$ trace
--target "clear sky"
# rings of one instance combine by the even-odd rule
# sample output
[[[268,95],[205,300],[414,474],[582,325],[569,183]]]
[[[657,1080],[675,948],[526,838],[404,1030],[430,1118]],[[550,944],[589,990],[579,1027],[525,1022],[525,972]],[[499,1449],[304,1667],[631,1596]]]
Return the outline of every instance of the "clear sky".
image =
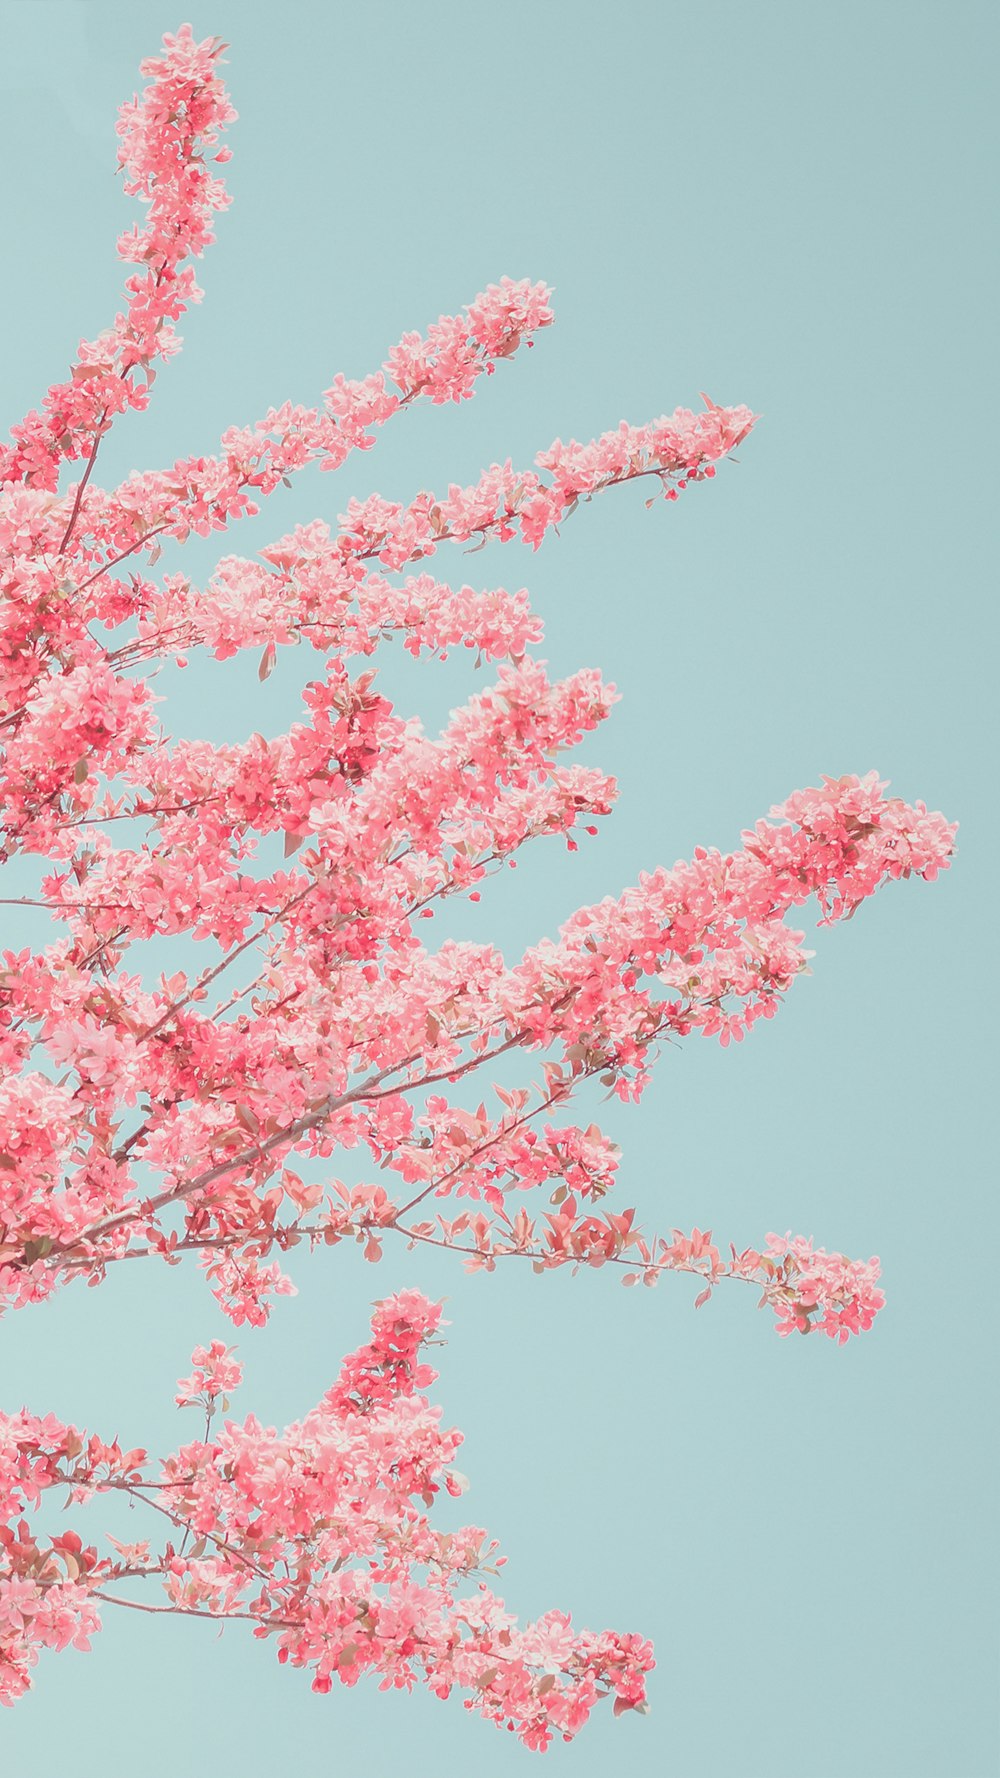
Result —
[[[780,1342],[745,1291],[723,1289],[696,1315],[687,1281],[627,1292],[607,1273],[464,1277],[457,1262],[392,1250],[378,1269],[342,1249],[295,1267],[301,1294],[278,1305],[268,1331],[240,1337],[244,1408],[282,1424],[311,1405],[364,1333],[370,1300],[409,1283],[449,1299],[437,1399],[466,1434],[463,1514],[503,1540],[507,1603],[525,1615],[559,1604],[583,1626],[633,1628],[654,1637],[658,1658],[647,1719],[597,1714],[573,1747],[554,1746],[546,1771],[683,1778],[993,1778],[996,1773],[995,1121],[988,1125],[996,811],[987,710],[995,690],[995,360],[987,320],[996,172],[994,9],[965,0],[564,3],[210,3],[191,22],[229,41],[234,202],[199,273],[207,298],[182,324],[185,352],[160,374],[150,414],[129,419],[102,454],[102,479],[213,447],[222,428],[376,367],[401,333],[455,310],[503,273],[552,283],[558,322],[460,409],[416,409],[334,479],[306,476],[225,546],[243,551],[375,488],[393,499],[474,477],[486,463],[693,404],[700,390],[761,412],[759,429],[713,483],[647,513],[637,488],[602,495],[535,556],[515,545],[478,555],[463,575],[531,589],[554,668],[599,665],[623,699],[585,754],[620,776],[618,810],[579,854],[543,847],[448,927],[515,948],[555,928],[566,913],[703,844],[724,846],[796,786],[869,768],[961,823],[959,858],[939,883],[890,886],[850,924],[817,934],[815,964],[777,1017],[732,1051],[693,1041],[665,1056],[641,1106],[599,1112],[625,1150],[618,1194],[656,1228],[707,1226],[742,1248],[774,1228],[882,1262],[889,1305],[872,1333],[842,1350],[818,1339]],[[91,1653],[43,1657],[34,1693],[0,1722],[3,1778],[116,1777],[263,1778],[280,1767],[343,1778],[508,1778],[538,1759],[458,1706],[361,1687],[320,1697],[243,1630],[111,1614]],[[121,279],[113,242],[135,213],[115,177],[113,118],[163,31],[181,22],[158,1],[47,3],[0,4],[0,82],[5,270],[1,283],[3,424],[19,416],[113,314]],[[1,1398],[164,1450],[190,1432],[169,1404],[193,1344],[228,1331],[197,1272],[124,1267],[97,1292],[75,1289],[0,1326]],[[162,674],[166,727],[219,740],[287,728],[314,663],[291,653],[263,688],[252,656]],[[389,656],[383,686],[433,726],[473,688],[466,662],[417,666]],[[10,919],[4,943],[46,942],[47,928]]]

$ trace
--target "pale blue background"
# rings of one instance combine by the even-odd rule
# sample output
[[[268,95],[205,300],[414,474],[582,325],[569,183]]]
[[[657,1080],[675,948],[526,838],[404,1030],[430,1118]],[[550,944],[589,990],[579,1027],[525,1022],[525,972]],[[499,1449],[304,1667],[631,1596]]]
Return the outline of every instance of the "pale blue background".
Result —
[[[231,41],[235,204],[201,273],[208,299],[184,321],[185,353],[158,381],[151,415],[125,425],[102,456],[99,479],[213,446],[221,429],[287,397],[312,402],[337,369],[364,375],[403,331],[454,310],[503,272],[552,282],[559,323],[461,409],[413,411],[333,481],[305,476],[229,546],[244,550],[374,487],[393,498],[475,476],[486,462],[696,402],[698,389],[762,411],[760,429],[713,485],[647,514],[637,489],[603,496],[536,557],[516,546],[445,565],[455,574],[531,587],[556,669],[599,664],[625,697],[587,754],[621,776],[621,805],[599,838],[575,856],[544,847],[451,923],[516,950],[572,909],[703,843],[722,845],[800,783],[870,767],[962,822],[960,859],[939,884],[891,887],[849,926],[819,934],[814,968],[775,1021],[734,1052],[694,1042],[664,1058],[644,1104],[606,1119],[626,1148],[620,1195],[655,1226],[705,1224],[741,1245],[790,1226],[853,1254],[881,1253],[891,1304],[872,1335],[842,1351],[821,1340],[780,1343],[743,1290],[722,1291],[696,1316],[685,1281],[625,1293],[608,1274],[465,1278],[456,1264],[393,1250],[377,1271],[346,1250],[298,1267],[303,1293],[239,1346],[249,1365],[243,1403],[280,1422],[311,1404],[364,1330],[369,1300],[408,1282],[448,1296],[452,1327],[437,1395],[467,1435],[464,1513],[504,1539],[506,1598],[524,1614],[562,1604],[584,1625],[634,1627],[655,1637],[659,1661],[648,1719],[600,1716],[544,1769],[596,1778],[625,1763],[636,1778],[809,1773],[814,1778],[989,1778],[997,1772],[994,1409],[997,1235],[986,1101],[993,1028],[996,798],[986,723],[995,641],[987,523],[995,491],[995,377],[985,310],[991,278],[992,8],[971,3],[652,3],[267,5],[215,0],[193,22]],[[4,1778],[121,1773],[264,1778],[289,1758],[301,1773],[508,1778],[535,1758],[457,1706],[363,1688],[322,1698],[242,1631],[111,1614],[92,1654],[45,1658],[34,1694],[0,1723]],[[169,6],[129,3],[3,5],[3,419],[19,416],[113,312],[121,279],[112,244],[134,213],[114,177],[113,113],[172,17]],[[187,1429],[168,1404],[193,1342],[226,1330],[197,1273],[123,1267],[98,1293],[76,1289],[0,1328],[4,1406],[24,1401],[162,1450]],[[315,659],[301,651],[259,688],[253,658],[161,677],[167,727],[221,739],[286,727]],[[467,665],[413,667],[390,655],[384,685],[435,725],[472,685]],[[45,942],[47,927],[11,919],[4,943]]]

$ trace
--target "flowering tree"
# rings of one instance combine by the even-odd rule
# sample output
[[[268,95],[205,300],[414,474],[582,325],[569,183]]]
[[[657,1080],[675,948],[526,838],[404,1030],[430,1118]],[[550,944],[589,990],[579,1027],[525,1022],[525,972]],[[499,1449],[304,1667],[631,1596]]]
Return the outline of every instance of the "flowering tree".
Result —
[[[524,593],[446,584],[426,564],[450,543],[540,542],[581,502],[617,483],[647,480],[667,499],[704,480],[754,425],[749,409],[715,404],[542,451],[529,471],[495,464],[473,485],[400,503],[350,500],[337,525],[302,525],[251,560],[227,555],[202,589],[179,571],[152,577],[162,548],[225,529],[308,463],[334,470],[414,400],[458,401],[552,320],[547,288],[504,278],[457,315],[401,340],[379,371],[357,382],[338,374],[317,409],[283,405],[222,437],[219,451],[99,489],[93,479],[101,441],[121,412],[146,408],[158,363],[178,350],[174,324],[198,292],[192,268],[227,197],[213,167],[229,157],[218,136],[233,114],[218,73],[222,46],[181,29],[144,68],[146,91],[121,111],[119,163],[147,218],[118,242],[133,266],[122,312],[0,448],[4,604],[0,625],[1,855],[44,859],[37,898],[64,934],[42,950],[5,950],[0,978],[0,1304],[19,1308],[125,1260],[198,1258],[232,1322],[262,1324],[274,1296],[289,1291],[280,1253],[355,1240],[374,1261],[388,1238],[458,1250],[471,1270],[521,1256],[536,1267],[609,1264],[650,1285],[667,1269],[697,1274],[702,1302],[721,1279],[755,1283],[783,1333],[817,1329],[840,1341],[869,1327],[882,1302],[877,1268],[789,1235],[725,1256],[706,1233],[644,1233],[631,1210],[607,1211],[618,1152],[597,1126],[554,1122],[594,1076],[623,1101],[639,1099],[660,1042],[700,1032],[728,1044],[771,1015],[808,956],[787,916],[815,895],[828,923],[849,915],[885,881],[947,866],[955,830],[940,816],[890,797],[874,773],[795,793],[726,855],[708,851],[585,909],[511,965],[489,944],[422,944],[416,927],[449,895],[479,900],[481,882],[539,836],[593,832],[616,794],[613,780],[561,756],[609,713],[615,693],[590,669],[553,682],[530,652],[542,631]],[[459,1599],[457,1582],[490,1562],[485,1532],[436,1533],[413,1501],[430,1506],[458,1444],[418,1392],[434,1376],[417,1356],[440,1311],[412,1292],[379,1307],[370,1344],[352,1358],[318,1409],[280,1436],[251,1419],[212,1432],[213,1412],[239,1370],[221,1343],[199,1351],[179,1399],[204,1402],[206,1432],[153,1473],[146,1457],[25,1412],[0,1421],[0,1697],[19,1696],[38,1648],[85,1642],[101,1601],[249,1620],[323,1690],[373,1667],[387,1684],[472,1689],[471,1703],[536,1745],[575,1732],[600,1694],[637,1708],[651,1652],[638,1638],[576,1634],[558,1613],[521,1632],[486,1588]],[[304,719],[283,735],[224,746],[167,738],[157,726],[149,663],[258,649],[265,680],[280,648],[307,642],[322,656],[322,677],[306,686]],[[430,739],[347,665],[398,634],[414,656],[464,647],[497,664],[496,678]],[[61,1486],[77,1501],[113,1488],[144,1502],[171,1540],[101,1557],[74,1532],[38,1541],[19,1515]],[[146,982],[129,949],[164,934],[214,946],[211,964]],[[347,1149],[369,1156],[380,1182],[331,1179],[322,1164]],[[169,1600],[157,1608],[118,1593],[118,1583],[155,1574]],[[283,867],[252,871],[260,840],[283,835]],[[540,1058],[540,1082],[496,1079],[529,1052]]]

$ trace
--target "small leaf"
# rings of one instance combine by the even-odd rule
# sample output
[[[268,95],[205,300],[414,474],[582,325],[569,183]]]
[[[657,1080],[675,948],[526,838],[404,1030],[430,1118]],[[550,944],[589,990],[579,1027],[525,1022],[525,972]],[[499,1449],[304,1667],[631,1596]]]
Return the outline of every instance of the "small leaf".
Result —
[[[26,1264],[31,1265],[46,1257],[54,1245],[53,1237],[49,1235],[44,1235],[35,1240],[25,1242],[23,1246],[23,1252]]]

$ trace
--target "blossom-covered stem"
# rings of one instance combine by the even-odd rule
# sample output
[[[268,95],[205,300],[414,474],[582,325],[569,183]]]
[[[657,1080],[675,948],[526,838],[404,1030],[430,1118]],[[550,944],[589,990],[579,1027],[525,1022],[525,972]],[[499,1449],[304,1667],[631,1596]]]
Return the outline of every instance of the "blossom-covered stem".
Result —
[[[201,1192],[239,1168],[261,1161],[274,1150],[320,1126],[334,1113],[351,1105],[367,1103],[413,1090],[419,1090],[444,1080],[455,1081],[474,1068],[497,1058],[525,1041],[524,1033],[517,1033],[492,1049],[460,1066],[389,1087],[381,1086],[387,1075],[411,1064],[413,1057],[362,1083],[355,1089],[338,1097],[324,1100],[320,1106],[233,1157],[182,1182],[170,1190],[145,1199],[133,1209],[105,1219],[83,1230],[69,1244],[53,1243],[48,1250],[49,1256],[57,1256],[110,1232],[131,1220],[143,1220],[151,1213]],[[130,1141],[139,1139],[136,1131]]]
[[[512,1048],[550,1043],[557,1036],[571,1065],[568,1073],[556,1064],[550,1093],[544,1095],[554,1103],[568,1095],[581,1080],[610,1067],[613,1085],[631,1068],[641,1081],[652,1041],[686,1032],[694,1023],[720,1032],[724,1041],[731,1033],[731,1019],[724,1009],[726,993],[767,992],[763,1008],[774,1007],[773,990],[786,985],[802,956],[783,927],[773,927],[762,949],[764,927],[759,922],[749,928],[748,971],[743,981],[732,946],[738,927],[720,945],[726,960],[721,974],[713,975],[704,956],[670,964],[665,978],[682,997],[659,1004],[635,994],[635,963],[629,963],[633,915],[627,897],[580,917],[581,940],[540,952],[545,975],[538,977],[533,959],[526,979],[536,990],[525,997],[516,971],[509,979],[519,1001],[516,1017],[507,991],[502,1003],[480,1008],[466,1032],[478,1036],[478,1053],[465,1057],[452,1051],[438,1068],[410,1044],[352,1085],[314,1101],[297,1119],[275,1118],[266,1130],[258,1129],[251,1139],[190,1176],[183,1176],[161,1193],[137,1197],[132,1204],[80,1225],[70,1235],[48,1240],[44,1249],[46,1269],[128,1223],[145,1228],[159,1209],[182,1198],[199,1200],[199,1227],[209,1203],[224,1210],[226,1194],[244,1168],[251,1168],[257,1181],[269,1155],[349,1108],[373,1118],[383,1104],[392,1107],[414,1092],[447,1080],[456,1082]],[[846,876],[833,864],[821,838],[820,805],[793,798],[787,807],[797,810],[804,824],[802,843],[788,855],[785,878],[769,879],[772,858],[782,856],[792,830],[773,829],[761,824],[748,837],[744,857],[714,861],[707,853],[689,869],[699,894],[728,898],[734,908],[748,908],[747,894],[758,896],[757,879],[765,893],[761,914],[772,917],[783,905],[800,900],[812,884],[809,848],[820,847],[824,872],[832,870],[840,885],[840,911],[847,912],[857,899],[856,879],[870,893],[885,870],[894,873],[914,867],[930,870],[947,856],[951,833],[917,816],[918,851],[914,854],[908,810],[871,801],[871,790],[847,781],[835,792],[866,811],[863,822],[851,813],[846,830],[851,865]],[[407,1200],[438,1190],[443,1177],[467,1177],[470,1161],[497,1139],[510,1142],[517,1132],[509,1126],[483,1127],[479,1141],[442,1156],[445,1164],[420,1181],[420,1192]],[[599,1039],[594,993],[619,995],[619,1019],[627,1013],[628,1024]],[[687,888],[677,903],[671,875],[661,881],[668,931],[678,932]],[[822,822],[840,819],[835,800],[822,802]],[[617,958],[610,974],[602,960],[602,947],[610,943]],[[487,1042],[490,1029],[506,1024],[507,1036],[499,1043]],[[105,988],[101,1002],[106,1014],[122,1002],[109,999]],[[147,1022],[131,1030],[134,1050]],[[625,915],[621,937],[607,938]],[[224,1180],[230,1183],[208,1198],[209,1188]],[[705,906],[709,929],[718,916]],[[642,903],[636,905],[648,930],[648,916]],[[412,1068],[419,1058],[424,1064],[415,1075]],[[861,862],[873,847],[871,864]],[[100,1253],[93,1251],[94,1265],[100,1266]],[[621,978],[623,955],[628,967]],[[672,938],[666,955],[674,955]],[[288,992],[278,1000],[289,1003]]]
[[[439,1531],[426,1515],[441,1490],[457,1496],[468,1484],[451,1466],[462,1435],[446,1428],[422,1391],[436,1379],[421,1352],[440,1326],[441,1308],[412,1291],[377,1304],[369,1342],[345,1360],[338,1378],[314,1409],[280,1434],[249,1416],[241,1423],[227,1417],[213,1439],[186,1443],[151,1476],[145,1450],[128,1451],[48,1417],[0,1415],[0,1700],[11,1704],[27,1690],[40,1649],[89,1646],[101,1604],[144,1612],[252,1623],[257,1637],[277,1636],[279,1661],[310,1669],[314,1691],[328,1692],[335,1678],[351,1685],[369,1670],[388,1683],[410,1686],[418,1678],[442,1699],[456,1688],[488,1719],[514,1729],[527,1746],[542,1750],[555,1732],[571,1739],[601,1699],[613,1696],[615,1714],[645,1708],[645,1681],[653,1663],[651,1646],[636,1636],[573,1630],[565,1613],[552,1612],[521,1628],[481,1577],[497,1574],[504,1560],[481,1528]],[[70,1507],[109,1490],[123,1491],[186,1535],[183,1548],[110,1540],[116,1556],[104,1558],[73,1529],[47,1539],[34,1535],[25,1515],[53,1488],[68,1488]],[[205,1406],[209,1417],[242,1377],[232,1350],[217,1341],[192,1353],[193,1373],[178,1384],[178,1404]],[[120,1583],[159,1578],[167,1595],[163,1604],[120,1594]]]
[[[232,948],[220,962],[201,974],[189,990],[182,996],[171,1002],[155,1023],[137,1036],[137,1042],[146,1042],[158,1035],[165,1025],[196,998],[243,954],[267,935],[271,928],[304,900],[310,891],[311,884],[289,899],[282,908],[264,920],[260,928]]]

